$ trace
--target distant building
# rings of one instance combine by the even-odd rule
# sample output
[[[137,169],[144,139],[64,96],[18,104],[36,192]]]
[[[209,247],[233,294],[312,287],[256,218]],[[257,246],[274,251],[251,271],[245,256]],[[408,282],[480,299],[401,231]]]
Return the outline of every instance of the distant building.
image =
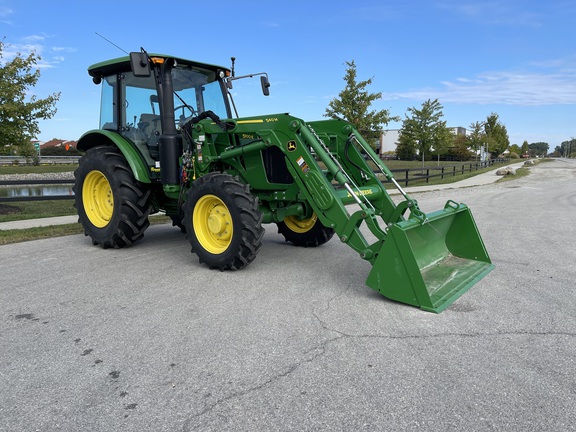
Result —
[[[40,144],[40,149],[45,149],[55,147],[59,147],[66,148],[67,151],[70,148],[76,148],[77,142],[77,141],[64,140],[60,139],[54,139]]]
[[[380,154],[383,154],[387,152],[395,152],[397,144],[398,144],[400,129],[392,129],[388,130],[384,130],[380,138]]]
[[[453,134],[457,136],[462,135],[460,136],[465,136],[467,135],[467,131],[466,128],[460,127],[450,127],[449,129],[451,130]]]

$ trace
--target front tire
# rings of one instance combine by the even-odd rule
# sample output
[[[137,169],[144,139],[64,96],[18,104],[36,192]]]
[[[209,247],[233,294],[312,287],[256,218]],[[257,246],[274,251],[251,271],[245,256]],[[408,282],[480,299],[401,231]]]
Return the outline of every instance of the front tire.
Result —
[[[261,242],[264,232],[262,225],[262,216],[258,208],[258,200],[250,192],[249,187],[230,175],[221,173],[211,173],[197,179],[187,192],[187,197],[183,207],[184,211],[184,225],[192,248],[192,252],[198,255],[200,263],[205,263],[209,268],[224,270],[238,270],[246,266],[254,260],[261,247]]]
[[[314,247],[319,246],[329,241],[334,236],[334,230],[323,225],[314,212],[311,217],[302,219],[295,216],[289,216],[282,221],[277,223],[278,228],[278,232],[284,236],[286,242],[292,242],[295,246],[310,247]]]
[[[103,248],[120,248],[129,246],[142,237],[149,224],[148,218],[151,208],[149,201],[150,191],[146,186],[135,179],[130,167],[119,149],[109,146],[101,146],[89,149],[79,162],[79,166],[75,171],[75,184],[73,189],[75,194],[75,207],[86,236],[90,236],[94,245],[99,245]]]

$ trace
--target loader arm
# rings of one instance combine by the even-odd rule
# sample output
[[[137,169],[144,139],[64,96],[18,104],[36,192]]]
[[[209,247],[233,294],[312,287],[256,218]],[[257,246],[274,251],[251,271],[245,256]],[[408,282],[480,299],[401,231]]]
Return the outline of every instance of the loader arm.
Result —
[[[392,174],[352,125],[341,120],[327,120],[307,123],[286,114],[216,121],[204,120],[195,125],[192,133],[195,150],[195,170],[201,175],[217,169],[239,176],[259,199],[261,210],[266,223],[282,221],[286,216],[309,217],[313,211],[323,225],[334,229],[341,241],[355,250],[361,258],[370,262],[373,268],[367,280],[369,286],[391,299],[418,306],[426,310],[439,312],[448,306],[492,269],[492,265],[467,205],[449,201],[444,209],[428,214],[422,213],[417,202],[403,191],[394,179]],[[289,173],[290,180],[279,184],[269,179],[262,155],[274,148],[278,164]],[[365,157],[371,160],[382,176],[396,185],[406,200],[396,205]],[[371,234],[368,239],[361,228],[364,224]]]
[[[267,185],[277,192],[278,185],[268,185],[254,178],[254,166],[245,169],[237,162],[240,156],[246,159],[256,156],[256,160],[260,160],[258,152],[271,147],[279,148],[285,160],[286,167],[297,187],[286,187],[287,201],[294,199],[311,208],[325,226],[333,228],[342,242],[347,244],[360,254],[361,258],[372,261],[376,258],[374,251],[380,249],[380,244],[386,237],[386,221],[381,228],[376,216],[384,216],[388,219],[395,214],[396,207],[381,183],[355,147],[348,154],[355,164],[362,164],[364,173],[351,178],[349,174],[350,168],[341,163],[348,135],[356,132],[348,123],[340,121],[317,122],[323,127],[323,134],[330,133],[328,145],[316,134],[314,130],[300,119],[284,114],[270,116],[267,121],[260,118],[248,118],[235,121],[223,120],[229,124],[234,124],[233,128],[224,131],[216,123],[205,121],[199,123],[195,130],[197,138],[203,140],[201,160],[197,165],[201,171],[218,162],[228,165],[250,185],[265,205],[270,202]],[[217,148],[223,142],[227,145],[237,137],[251,137],[251,142],[242,146],[229,146],[223,150]],[[279,222],[286,216],[286,212],[281,212],[281,216],[274,215],[273,206],[269,206],[262,212],[268,216],[266,222]],[[363,221],[377,238],[376,242],[370,244],[360,230]],[[346,205],[356,203],[361,208],[351,213]],[[361,181],[361,188],[353,184]],[[222,135],[229,135],[225,141]],[[290,192],[296,190],[296,196]],[[315,154],[320,160],[316,161]],[[319,162],[326,168],[320,167]]]

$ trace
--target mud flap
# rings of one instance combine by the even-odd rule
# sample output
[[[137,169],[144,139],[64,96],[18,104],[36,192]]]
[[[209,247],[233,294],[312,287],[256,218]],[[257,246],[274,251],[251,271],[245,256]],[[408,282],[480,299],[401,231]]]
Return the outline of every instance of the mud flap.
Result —
[[[427,214],[425,222],[415,217],[389,226],[388,234],[365,284],[390,299],[416,306],[431,312],[440,313],[480,280],[494,268],[485,248],[471,213],[466,205],[448,201],[443,210]]]

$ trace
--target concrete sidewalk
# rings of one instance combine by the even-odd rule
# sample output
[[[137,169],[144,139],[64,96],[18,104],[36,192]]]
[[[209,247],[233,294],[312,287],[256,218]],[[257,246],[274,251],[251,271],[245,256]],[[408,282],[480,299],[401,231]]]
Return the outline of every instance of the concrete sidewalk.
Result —
[[[494,183],[502,177],[496,175],[496,171],[502,167],[453,183],[434,185],[426,185],[402,188],[409,194],[439,190],[453,189],[458,188],[480,186]],[[29,228],[78,223],[78,215],[70,215],[72,216],[51,217],[47,218],[33,219],[0,223],[0,230],[26,229]],[[514,164],[507,166],[517,169],[524,165],[524,160],[520,163]],[[391,190],[388,192],[392,195],[400,194],[398,190]]]

